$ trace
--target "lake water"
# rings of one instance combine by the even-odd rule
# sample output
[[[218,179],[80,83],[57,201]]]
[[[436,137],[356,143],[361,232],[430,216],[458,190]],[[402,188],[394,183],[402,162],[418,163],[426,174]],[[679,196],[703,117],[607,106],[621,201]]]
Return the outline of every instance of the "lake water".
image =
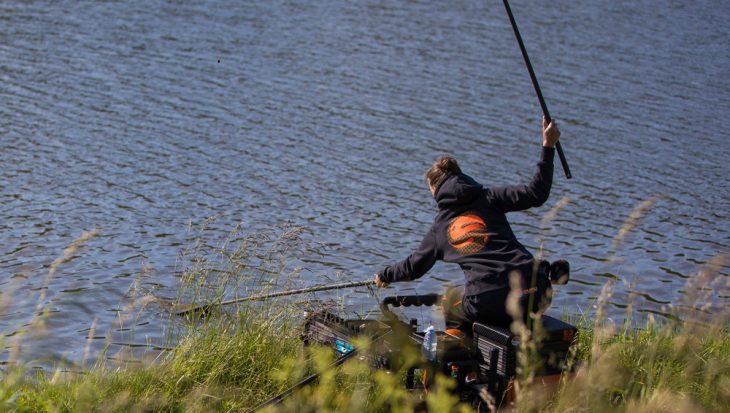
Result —
[[[4,1],[0,5],[0,258],[0,328],[6,361],[19,348],[33,367],[61,357],[80,361],[94,319],[92,354],[110,340],[114,349],[165,341],[165,312],[155,308],[122,324],[121,315],[138,289],[169,297],[176,295],[182,252],[198,239],[215,246],[239,222],[247,235],[273,225],[306,227],[305,239],[319,244],[319,253],[296,257],[302,285],[315,285],[334,277],[343,280],[365,279],[385,265],[404,258],[418,244],[435,214],[422,174],[441,153],[455,154],[465,171],[487,186],[528,181],[540,152],[540,109],[501,2],[444,1],[144,1]],[[511,4],[552,114],[558,120],[574,178],[566,181],[557,163],[551,198],[546,206],[509,217],[521,242],[536,250],[544,233],[545,256],[570,260],[574,280],[558,291],[551,313],[589,313],[605,282],[615,280],[608,313],[619,318],[630,301],[639,314],[665,314],[692,292],[686,280],[730,246],[730,147],[726,136],[730,105],[730,3],[723,1],[557,1],[547,7],[516,0]],[[434,292],[463,278],[458,267],[438,265],[418,283],[394,285],[394,292]],[[711,312],[728,310],[728,265],[719,268],[720,288],[711,293]],[[656,199],[615,250],[612,243],[632,211],[649,199]],[[48,275],[51,265],[83,231],[101,231]],[[345,294],[345,304],[358,311],[374,306],[366,290]],[[542,232],[540,219],[564,197],[571,200]],[[29,332],[35,312],[49,310],[43,334]],[[218,216],[203,232],[196,230],[210,216]]]

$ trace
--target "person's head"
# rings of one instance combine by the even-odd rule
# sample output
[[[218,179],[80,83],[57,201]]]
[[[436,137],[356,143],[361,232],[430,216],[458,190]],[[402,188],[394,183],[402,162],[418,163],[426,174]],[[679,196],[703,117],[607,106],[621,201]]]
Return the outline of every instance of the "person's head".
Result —
[[[439,158],[428,170],[425,175],[425,179],[431,192],[434,196],[447,175],[455,173],[462,173],[455,158],[445,155]]]

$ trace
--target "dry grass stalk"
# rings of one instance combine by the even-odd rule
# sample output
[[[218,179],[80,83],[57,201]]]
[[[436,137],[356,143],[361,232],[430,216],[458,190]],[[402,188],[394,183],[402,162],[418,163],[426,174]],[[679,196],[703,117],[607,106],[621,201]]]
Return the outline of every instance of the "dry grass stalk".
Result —
[[[644,201],[632,211],[619,230],[617,234],[614,238],[611,245],[611,249],[615,252],[619,247],[622,242],[631,231],[637,226],[639,221],[658,200],[665,198],[664,196],[654,196]]]

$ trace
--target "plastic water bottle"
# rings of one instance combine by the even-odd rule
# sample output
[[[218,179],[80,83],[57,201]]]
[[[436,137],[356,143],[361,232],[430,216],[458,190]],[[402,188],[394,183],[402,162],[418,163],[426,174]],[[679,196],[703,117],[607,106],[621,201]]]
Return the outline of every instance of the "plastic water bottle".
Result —
[[[438,340],[437,339],[437,334],[433,325],[429,325],[424,333],[424,337],[422,347],[422,351],[427,360],[432,361],[436,360]]]

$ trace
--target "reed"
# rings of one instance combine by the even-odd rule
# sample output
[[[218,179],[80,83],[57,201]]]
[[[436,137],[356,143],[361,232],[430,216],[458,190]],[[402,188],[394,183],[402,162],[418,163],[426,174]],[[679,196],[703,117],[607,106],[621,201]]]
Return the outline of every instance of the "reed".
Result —
[[[335,369],[326,369],[334,355],[325,349],[304,350],[299,340],[302,304],[286,298],[257,303],[244,303],[212,317],[177,319],[170,335],[171,350],[149,354],[134,364],[114,364],[102,356],[80,374],[59,368],[48,371],[29,371],[20,363],[3,365],[0,375],[0,411],[35,412],[134,411],[244,411],[273,396],[310,372],[321,372],[319,380],[268,411],[320,412],[325,411],[384,411],[407,412],[426,408],[430,411],[470,411],[448,391],[453,384],[448,377],[437,377],[437,387],[425,397],[406,392],[402,374],[371,369],[365,361],[354,359]],[[728,290],[728,279],[717,273],[725,257],[719,257],[687,282],[684,299],[674,308],[676,319],[657,321],[650,315],[642,325],[615,325],[603,317],[602,309],[612,293],[609,282],[596,302],[596,318],[571,320],[580,324],[580,331],[571,362],[578,364],[576,377],[562,381],[556,393],[545,394],[533,381],[534,359],[530,356],[539,345],[539,337],[526,340],[520,356],[520,397],[512,410],[522,412],[724,412],[730,404],[730,343],[728,310],[707,312],[708,290]],[[245,235],[237,228],[217,246],[197,245],[188,252],[179,298],[183,302],[208,302],[275,288],[280,289],[298,283],[298,271],[292,259],[313,246],[302,241],[303,229],[277,229],[264,233]],[[0,308],[13,307],[9,296],[0,296]],[[366,353],[370,343],[363,339],[356,345]],[[99,326],[93,320],[89,338]],[[514,326],[526,336],[532,332]],[[414,362],[421,354],[412,354]]]

